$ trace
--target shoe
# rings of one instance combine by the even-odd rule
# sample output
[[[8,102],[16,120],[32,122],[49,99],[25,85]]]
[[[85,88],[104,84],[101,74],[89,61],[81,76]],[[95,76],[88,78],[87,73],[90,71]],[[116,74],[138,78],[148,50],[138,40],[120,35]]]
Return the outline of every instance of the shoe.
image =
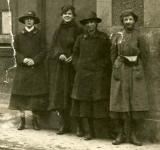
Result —
[[[137,146],[142,146],[143,144],[139,141],[138,140],[135,134],[136,133],[132,133],[130,139],[130,143],[131,143]]]
[[[68,122],[66,118],[65,119],[65,115],[63,111],[59,111],[59,127],[60,125],[58,132],[55,134],[62,135],[66,133],[69,133],[70,131],[70,124],[68,124]]]
[[[95,134],[94,123],[92,118],[88,118],[88,123],[89,129],[88,133],[84,138],[84,140],[90,140],[94,138],[95,138]]]
[[[84,135],[84,130],[82,120],[80,117],[77,117],[76,120],[76,124],[77,128],[76,131],[76,135],[79,137],[83,137]]]
[[[66,129],[62,129],[58,130],[59,131],[55,134],[62,135],[70,132],[70,130]]]
[[[65,134],[65,130],[62,128],[60,128],[56,134],[61,135]]]
[[[79,126],[77,129],[76,135],[79,137],[83,137],[84,135],[84,133],[83,128],[82,130]]]
[[[58,130],[56,134],[61,135],[65,134],[70,132],[70,129],[69,128],[65,128],[63,125],[62,128],[61,126],[59,130]]]
[[[40,130],[40,128],[37,117],[33,117],[32,124],[34,130]]]
[[[95,132],[91,130],[90,130],[88,134],[84,137],[84,140],[93,140],[91,139],[95,138]]]
[[[128,141],[132,144],[136,145],[137,146],[142,146],[142,143],[137,139],[136,134],[137,128],[136,128],[138,125],[138,121],[136,120],[132,120],[131,133],[129,140],[131,141]]]
[[[123,134],[121,132],[117,137],[112,143],[114,145],[119,145],[125,142],[125,138]]]
[[[87,134],[84,138],[84,140],[91,140],[95,137],[91,134]]]
[[[20,120],[20,122],[17,128],[17,130],[21,130],[25,129],[25,117],[21,117]]]

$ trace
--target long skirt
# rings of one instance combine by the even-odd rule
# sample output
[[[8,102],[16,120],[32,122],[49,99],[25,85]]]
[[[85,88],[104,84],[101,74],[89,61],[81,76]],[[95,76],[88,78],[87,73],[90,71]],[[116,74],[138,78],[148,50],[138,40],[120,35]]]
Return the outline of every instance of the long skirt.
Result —
[[[107,117],[107,113],[109,109],[108,104],[107,106],[107,101],[105,100],[92,101],[78,100],[74,100],[76,99],[72,100],[71,116],[74,117],[92,118],[100,119],[101,118],[105,118]]]
[[[9,109],[18,110],[23,110],[38,111],[46,111],[48,106],[48,94],[38,95],[34,96],[30,96],[18,95],[12,94],[10,99],[9,108]]]

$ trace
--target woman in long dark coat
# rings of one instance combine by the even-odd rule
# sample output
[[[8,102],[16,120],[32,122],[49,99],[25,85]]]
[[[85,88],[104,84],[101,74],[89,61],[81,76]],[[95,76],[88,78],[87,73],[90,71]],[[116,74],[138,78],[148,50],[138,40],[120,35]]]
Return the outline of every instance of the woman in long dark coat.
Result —
[[[135,134],[136,130],[137,123],[144,118],[146,114],[149,109],[148,102],[147,90],[145,73],[144,73],[147,60],[148,50],[145,38],[141,36],[139,31],[135,29],[135,24],[138,18],[136,14],[129,10],[122,13],[121,17],[121,21],[125,29],[121,32],[117,33],[116,37],[114,38],[111,50],[111,57],[113,65],[112,79],[111,84],[110,109],[111,113],[111,117],[119,121],[119,133],[113,144],[117,145],[122,143],[128,141],[136,145],[142,145],[142,143],[138,141]]]
[[[95,135],[93,119],[103,119],[107,117],[107,101],[109,101],[110,81],[111,72],[110,49],[110,40],[106,34],[97,30],[97,25],[101,22],[101,18],[97,18],[96,13],[92,12],[86,16],[86,18],[80,21],[86,28],[86,33],[82,34],[78,37],[74,46],[73,55],[73,64],[75,68],[76,72],[72,93],[73,102],[72,105],[71,115],[76,118],[77,122],[77,136],[84,136],[84,130],[82,122],[82,119],[85,118],[87,119],[87,123],[89,128],[88,132],[85,137],[85,140],[91,140]]]
[[[61,11],[62,21],[58,28],[54,33],[52,42],[52,46],[48,56],[49,58],[49,110],[57,110],[59,115],[60,126],[59,130],[56,134],[63,134],[69,131],[70,125],[70,117],[69,117],[71,101],[70,95],[71,95],[73,81],[74,75],[74,70],[71,63],[72,59],[72,51],[74,43],[81,30],[75,22],[74,18],[75,16],[75,12],[74,7],[70,5],[65,5],[67,6],[62,7],[62,13]]]
[[[14,47],[16,51],[16,58],[17,66],[14,80],[13,85],[10,101],[9,108],[12,109],[20,110],[21,114],[20,115],[20,123],[17,130],[21,130],[25,128],[25,110],[29,110],[32,111],[33,115],[33,128],[37,130],[40,129],[38,122],[38,118],[39,111],[45,111],[47,110],[48,96],[47,82],[45,73],[44,62],[43,62],[45,58],[45,44],[40,31],[35,27],[35,24],[38,24],[40,21],[38,17],[36,17],[35,12],[31,11],[29,11],[26,15],[19,18],[19,21],[24,24],[25,24],[25,28],[19,33],[15,36]]]

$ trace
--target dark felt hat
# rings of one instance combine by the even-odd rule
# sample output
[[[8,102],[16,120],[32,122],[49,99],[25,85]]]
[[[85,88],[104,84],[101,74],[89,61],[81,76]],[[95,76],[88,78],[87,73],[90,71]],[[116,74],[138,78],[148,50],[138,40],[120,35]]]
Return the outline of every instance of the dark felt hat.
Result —
[[[128,10],[123,11],[120,16],[120,19],[123,24],[123,18],[127,16],[133,16],[133,17],[136,23],[138,21],[138,17],[136,13],[135,12],[134,13],[132,9],[128,9]]]
[[[96,13],[95,12],[91,12],[85,16],[84,19],[80,20],[80,23],[83,25],[85,25],[88,21],[93,20],[94,20],[98,23],[100,23],[102,20],[99,18],[98,18]]]
[[[19,17],[19,21],[24,24],[25,23],[25,19],[30,18],[32,18],[33,19],[35,24],[41,23],[40,22],[40,20],[37,16],[36,18],[36,13],[33,11],[29,11],[23,16]]]

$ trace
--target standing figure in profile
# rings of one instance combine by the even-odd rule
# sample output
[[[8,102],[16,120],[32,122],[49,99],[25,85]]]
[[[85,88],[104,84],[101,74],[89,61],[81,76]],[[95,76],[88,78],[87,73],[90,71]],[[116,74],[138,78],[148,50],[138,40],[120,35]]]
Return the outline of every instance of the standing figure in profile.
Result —
[[[71,94],[73,81],[75,72],[72,66],[72,60],[73,46],[75,41],[77,37],[80,33],[81,31],[79,27],[76,23],[75,20],[75,16],[76,16],[74,7],[70,5],[66,5],[61,8],[61,14],[62,20],[58,28],[54,33],[52,41],[52,45],[48,55],[49,71],[49,110],[55,110],[58,112],[59,118],[60,127],[58,132],[56,133],[59,134],[63,134],[69,132],[70,128],[70,114],[71,100],[70,96]]]
[[[147,64],[148,50],[146,41],[145,36],[141,34],[135,27],[138,17],[132,10],[127,10],[122,13],[120,17],[122,23],[124,28],[122,32],[118,32],[115,38],[114,38],[111,50],[111,59],[113,64],[113,68],[111,84],[110,108],[111,114],[110,112],[112,118],[117,120],[119,128],[119,133],[117,137],[113,142],[114,146],[120,144],[124,142],[129,142],[135,145],[140,146],[143,144],[137,139],[136,134],[137,129],[138,125],[145,117],[149,109],[147,91],[146,79],[145,74],[145,68]]]
[[[110,53],[110,48],[111,44],[107,34],[100,32],[97,28],[99,22],[100,24],[101,19],[97,17],[96,12],[91,12],[85,15],[87,16],[79,22],[85,27],[85,32],[78,37],[74,46],[73,53],[73,63],[76,73],[72,93],[72,97],[73,101],[72,104],[71,115],[76,118],[77,128],[77,136],[81,137],[85,135],[85,140],[90,140],[95,137],[94,120],[107,118],[107,102],[109,101],[110,81],[111,68]],[[83,119],[87,119],[88,131],[84,132],[84,126],[82,122]]]
[[[33,11],[27,11],[29,12],[25,15],[19,18],[19,21],[25,25],[24,29],[19,33],[15,36],[14,46],[16,51],[16,58],[17,66],[11,95],[9,107],[11,109],[15,109],[20,111],[20,122],[17,130],[21,130],[25,129],[25,110],[29,110],[32,111],[33,118],[32,121],[33,129],[38,130],[40,129],[38,118],[39,114],[39,112],[44,111],[46,111],[48,106],[48,98],[47,81],[45,72],[44,61],[46,53],[45,45],[44,40],[39,29],[35,26],[36,24],[41,23],[39,19]]]

